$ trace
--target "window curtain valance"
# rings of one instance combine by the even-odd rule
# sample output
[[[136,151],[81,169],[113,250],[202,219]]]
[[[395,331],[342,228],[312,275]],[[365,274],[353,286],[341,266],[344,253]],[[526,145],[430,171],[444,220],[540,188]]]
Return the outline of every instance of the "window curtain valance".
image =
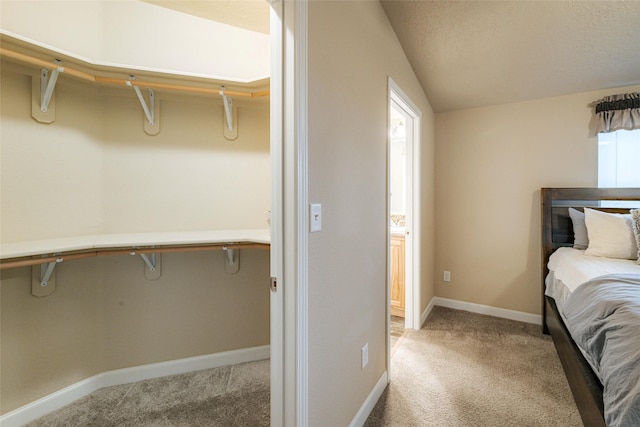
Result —
[[[629,130],[640,129],[640,92],[635,92],[631,93],[608,96],[598,100],[593,104],[594,108],[594,114],[592,124],[592,128],[595,134],[602,132],[606,133],[621,130]]]

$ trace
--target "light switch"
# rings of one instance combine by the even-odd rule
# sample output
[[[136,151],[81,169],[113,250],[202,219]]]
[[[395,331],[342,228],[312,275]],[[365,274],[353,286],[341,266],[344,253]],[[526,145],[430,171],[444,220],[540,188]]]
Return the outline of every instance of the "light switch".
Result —
[[[316,232],[321,231],[322,221],[321,204],[310,204],[310,232]]]

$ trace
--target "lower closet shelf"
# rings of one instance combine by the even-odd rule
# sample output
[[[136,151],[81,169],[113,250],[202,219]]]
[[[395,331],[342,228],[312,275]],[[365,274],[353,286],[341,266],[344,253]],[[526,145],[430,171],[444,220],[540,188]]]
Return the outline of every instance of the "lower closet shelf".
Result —
[[[114,234],[97,235],[10,243],[3,243],[0,248],[0,269],[18,267],[105,255],[144,254],[170,252],[201,251],[226,249],[270,249],[270,231],[263,229],[251,230],[216,230],[181,232]]]

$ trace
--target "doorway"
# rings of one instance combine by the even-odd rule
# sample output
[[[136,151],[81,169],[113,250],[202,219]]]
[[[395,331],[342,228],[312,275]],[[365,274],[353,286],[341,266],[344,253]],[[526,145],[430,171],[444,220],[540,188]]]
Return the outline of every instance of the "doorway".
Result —
[[[405,268],[411,263],[411,259],[406,256],[406,244],[411,231],[407,225],[407,213],[410,201],[407,197],[408,189],[412,181],[406,177],[410,167],[407,163],[410,158],[410,148],[408,143],[411,131],[408,127],[411,123],[412,118],[392,99],[390,109],[389,156],[389,206],[390,220],[389,224],[390,240],[390,311],[392,316],[405,319],[406,295],[405,287],[412,282],[408,280],[407,270],[412,270]]]
[[[421,132],[420,111],[393,80],[389,78],[388,178],[388,198],[387,202],[388,222],[388,266],[389,324],[391,317],[404,319],[404,326],[407,330],[420,328],[420,311],[419,262],[419,218],[419,168],[417,167]],[[391,327],[387,329],[390,334]]]

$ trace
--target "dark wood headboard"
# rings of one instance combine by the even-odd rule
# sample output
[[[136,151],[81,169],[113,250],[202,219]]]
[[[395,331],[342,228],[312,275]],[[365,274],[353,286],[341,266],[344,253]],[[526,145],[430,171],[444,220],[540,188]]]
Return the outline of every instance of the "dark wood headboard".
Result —
[[[544,292],[545,287],[544,281],[548,273],[547,265],[550,255],[560,246],[572,246],[574,238],[572,223],[567,210],[572,207],[581,211],[586,207],[614,213],[626,213],[633,208],[640,208],[640,188],[541,188],[542,221],[542,292],[543,320],[545,315]]]
[[[572,207],[579,210],[588,207],[608,212],[625,213],[632,208],[640,208],[640,188],[611,189],[597,188],[541,188],[542,219],[542,306],[543,320],[542,331],[551,335],[570,387],[585,426],[605,427],[603,397],[603,386],[575,343],[563,322],[554,300],[550,298],[546,299],[544,295],[545,286],[544,281],[548,273],[547,263],[553,251],[562,246],[573,246],[574,237],[572,223],[567,210]]]

